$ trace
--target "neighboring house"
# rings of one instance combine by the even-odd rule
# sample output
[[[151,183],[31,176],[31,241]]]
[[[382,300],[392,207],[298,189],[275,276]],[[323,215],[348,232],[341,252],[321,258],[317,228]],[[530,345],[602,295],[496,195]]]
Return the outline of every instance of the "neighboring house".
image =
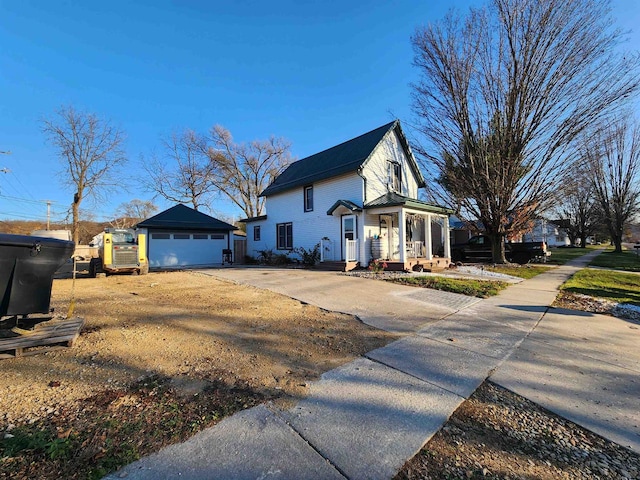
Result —
[[[552,221],[542,218],[535,219],[534,225],[531,231],[526,233],[522,237],[522,241],[529,242],[545,242],[550,247],[570,246],[570,240],[566,230],[559,227],[560,221]]]
[[[311,249],[320,243],[321,262],[343,261],[341,268],[350,269],[357,265],[366,266],[373,260],[386,260],[389,269],[438,268],[448,265],[449,252],[448,217],[451,211],[442,207],[426,203],[418,199],[418,190],[426,185],[398,120],[334,147],[293,163],[261,193],[266,199],[266,215],[242,220],[247,226],[247,254],[257,258],[262,250],[295,255],[295,248]],[[439,249],[445,253],[442,259],[435,256]]]
[[[151,268],[176,268],[209,266],[222,264],[228,259],[224,256],[225,250],[230,252],[233,257],[234,239],[234,226],[181,204],[179,204],[139,223],[137,228],[147,235],[147,256]]]

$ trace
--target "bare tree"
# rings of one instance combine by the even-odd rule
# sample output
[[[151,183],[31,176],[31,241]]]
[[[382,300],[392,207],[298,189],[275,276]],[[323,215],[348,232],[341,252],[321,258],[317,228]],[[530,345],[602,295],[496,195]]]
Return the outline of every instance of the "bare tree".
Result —
[[[575,146],[573,142],[580,132],[618,109],[638,88],[638,55],[620,57],[615,50],[622,37],[621,32],[613,29],[608,0],[493,0],[487,8],[470,10],[464,18],[452,11],[440,22],[418,29],[412,38],[415,65],[422,74],[419,83],[413,85],[413,109],[418,119],[417,129],[428,143],[414,145],[430,178],[438,180],[431,185],[430,195],[454,208],[462,219],[480,220],[494,244],[493,261],[504,263],[504,237],[525,230],[531,219],[549,206],[559,179]]]
[[[164,159],[154,158],[146,164],[145,169],[149,177],[147,187],[156,194],[172,202],[190,204],[197,211],[204,206],[208,207],[213,188],[211,181],[211,166],[207,153],[207,142],[205,138],[190,129],[180,134],[174,134],[163,141]]]
[[[114,174],[116,169],[127,161],[123,146],[125,136],[123,132],[108,121],[100,118],[96,114],[79,112],[71,106],[59,108],[53,119],[43,119],[42,130],[51,145],[55,147],[64,166],[62,174],[64,184],[73,188],[74,192],[72,207],[72,226],[73,240],[79,244],[79,228],[80,206],[84,198],[91,197],[95,198],[106,189],[122,185]]]
[[[265,141],[255,140],[248,144],[235,144],[229,131],[220,125],[216,125],[211,130],[211,143],[208,153],[212,168],[210,179],[213,185],[243,211],[248,218],[263,215],[265,198],[258,196],[293,160],[289,152],[290,143],[281,138],[272,137]]]
[[[640,212],[640,126],[636,124],[632,126],[626,120],[618,120],[597,135],[590,135],[584,153],[593,176],[593,186],[603,217],[616,251],[621,252],[624,232],[626,224],[636,213]]]
[[[567,232],[572,246],[579,239],[581,248],[586,248],[587,237],[593,234],[601,217],[596,198],[590,170],[583,165],[574,165],[574,176],[565,178],[558,191],[558,206],[556,210],[562,226]]]
[[[159,209],[153,202],[138,199],[134,199],[129,202],[123,203],[117,208],[115,216],[116,218],[111,222],[114,227],[121,228],[130,228],[141,221],[150,217]]]

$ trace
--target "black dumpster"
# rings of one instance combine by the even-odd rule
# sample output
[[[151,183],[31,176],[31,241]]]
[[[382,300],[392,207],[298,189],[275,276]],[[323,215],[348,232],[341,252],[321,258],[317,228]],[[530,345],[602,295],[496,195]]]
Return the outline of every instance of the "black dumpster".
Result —
[[[24,315],[36,313],[49,313],[52,282],[55,271],[70,258],[74,250],[75,242],[49,238],[7,234],[0,234],[0,317],[7,316]]]

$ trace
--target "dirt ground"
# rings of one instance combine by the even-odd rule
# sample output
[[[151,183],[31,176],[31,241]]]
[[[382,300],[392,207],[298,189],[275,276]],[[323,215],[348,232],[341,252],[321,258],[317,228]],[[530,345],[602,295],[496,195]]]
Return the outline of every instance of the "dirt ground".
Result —
[[[122,275],[91,279],[78,279],[75,283],[75,315],[83,317],[86,323],[74,347],[40,355],[1,361],[0,408],[5,420],[14,422],[38,417],[51,408],[58,408],[61,403],[78,401],[106,388],[118,388],[154,374],[180,379],[185,383],[205,379],[213,369],[230,385],[240,378],[256,389],[279,390],[293,398],[305,395],[308,383],[328,371],[392,340],[394,336],[367,326],[348,315],[334,314],[270,292],[224,282],[203,274],[184,272],[168,272],[139,276]],[[72,295],[73,281],[69,280],[54,280],[52,306],[61,314],[66,314]],[[55,390],[48,386],[52,381],[60,384]]]
[[[394,340],[395,336],[366,326],[352,316],[331,313],[274,293],[224,282],[200,273],[168,272],[138,276],[122,275],[91,279],[87,278],[54,280],[52,302],[56,313],[66,315],[71,301],[75,299],[75,315],[85,318],[86,323],[75,346],[37,355],[0,361],[0,431],[14,435],[19,428],[38,425],[41,430],[54,428],[58,433],[85,428],[76,426],[80,414],[103,405],[110,411],[121,405],[144,405],[150,391],[170,393],[181,409],[187,408],[181,398],[192,398],[202,392],[227,392],[232,404],[241,398],[238,409],[266,399],[289,403],[305,395],[309,384],[323,373]],[[171,438],[139,446],[133,457],[177,439]],[[17,478],[12,466],[0,459],[0,478]],[[211,415],[217,420],[225,413],[233,413],[222,405]],[[122,413],[123,421],[135,413],[116,408],[115,418]],[[56,466],[50,478],[65,472]],[[26,479],[34,471],[20,470]],[[83,413],[83,422],[93,422]]]

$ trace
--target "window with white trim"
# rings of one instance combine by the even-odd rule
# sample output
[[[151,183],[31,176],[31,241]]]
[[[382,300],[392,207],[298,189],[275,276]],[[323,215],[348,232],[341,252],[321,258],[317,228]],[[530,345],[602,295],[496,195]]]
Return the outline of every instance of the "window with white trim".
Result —
[[[293,250],[293,245],[292,222],[287,223],[280,223],[276,225],[277,249],[280,250]]]
[[[304,211],[306,212],[313,211],[313,186],[305,186],[303,190],[304,192]]]
[[[402,184],[401,171],[402,173],[401,166],[398,162],[389,161],[387,164],[388,168],[388,190],[396,192],[401,193]]]

